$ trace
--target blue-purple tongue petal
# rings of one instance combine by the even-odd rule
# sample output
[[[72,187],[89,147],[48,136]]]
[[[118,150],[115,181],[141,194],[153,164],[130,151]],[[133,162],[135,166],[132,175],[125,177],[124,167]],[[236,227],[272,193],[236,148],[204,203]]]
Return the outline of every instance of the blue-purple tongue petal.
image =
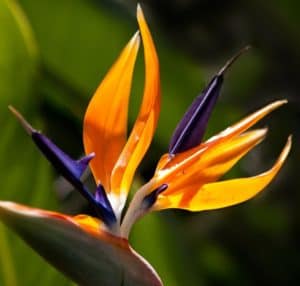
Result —
[[[96,154],[92,153],[84,157],[79,160],[74,160],[57,146],[48,138],[40,132],[35,130],[24,118],[16,109],[10,106],[9,108],[12,112],[17,118],[27,132],[32,138],[36,145],[39,149],[45,156],[48,160],[67,181],[71,183],[88,201],[94,208],[99,217],[109,226],[116,222],[116,218],[108,200],[107,197],[105,203],[100,202],[96,201],[94,197],[83,184],[80,179],[83,173],[87,168],[90,161]]]
[[[83,157],[76,161],[75,160],[75,164],[76,168],[74,168],[74,173],[78,175],[76,176],[80,178],[83,174],[85,170],[86,170],[88,166],[90,161],[95,157],[95,153],[91,153]]]
[[[162,184],[161,186],[157,188],[149,194],[143,199],[143,206],[147,209],[151,208],[156,201],[158,196],[168,188],[168,184]]]
[[[194,147],[201,143],[206,127],[208,120],[219,95],[223,80],[223,76],[215,76],[211,81],[207,87],[193,102],[177,126],[173,135],[170,142],[169,149],[169,154],[176,154],[185,151]]]
[[[33,140],[38,147],[58,171],[68,180],[72,182],[74,180],[80,180],[81,176],[88,166],[89,161],[96,155],[93,153],[90,154],[77,161],[72,159],[57,146],[47,137],[41,133],[37,131],[33,131],[31,135]]]
[[[39,132],[35,131],[31,135],[33,140],[38,147],[46,157],[52,164],[60,173],[66,179],[85,197],[94,208],[98,216],[103,220],[106,225],[110,226],[114,224],[117,220],[113,210],[110,204],[106,195],[105,191],[102,186],[97,188],[95,197],[91,194],[81,181],[80,177],[87,167],[90,160],[94,157],[94,152],[88,155],[77,161],[76,161],[71,158],[53,143],[52,141]],[[96,196],[99,200],[97,202]],[[101,201],[100,198],[100,192],[101,194]]]
[[[29,135],[30,135],[37,146],[45,156],[60,173],[69,181],[73,184],[76,180],[80,181],[81,176],[88,166],[89,162],[96,154],[92,153],[84,157],[79,160],[74,160],[51,141],[51,140],[41,133],[33,128],[17,110],[11,106],[8,107],[20,122]]]
[[[116,222],[115,216],[110,214],[103,208],[102,204],[96,201],[93,195],[92,195],[81,181],[80,178],[86,167],[87,167],[88,163],[94,156],[93,153],[87,156],[78,161],[72,159],[52,142],[51,140],[39,132],[34,130],[31,135],[33,140],[37,146],[45,156],[63,177],[69,182],[87,199],[90,204],[94,207],[97,214],[108,226]]]
[[[116,217],[115,215],[112,207],[109,200],[108,201],[107,195],[103,186],[101,185],[103,184],[99,184],[96,189],[95,195],[94,198],[96,202],[97,203],[101,206],[102,214],[106,219],[113,223],[114,222],[116,222]]]
[[[201,94],[196,98],[188,109],[179,123],[176,128],[174,132],[170,141],[169,150],[169,154],[173,155],[178,153],[183,152],[196,146],[200,144],[203,138],[209,118],[219,96],[223,81],[223,76],[225,72],[238,57],[244,52],[250,48],[247,46],[230,59],[213,78]]]

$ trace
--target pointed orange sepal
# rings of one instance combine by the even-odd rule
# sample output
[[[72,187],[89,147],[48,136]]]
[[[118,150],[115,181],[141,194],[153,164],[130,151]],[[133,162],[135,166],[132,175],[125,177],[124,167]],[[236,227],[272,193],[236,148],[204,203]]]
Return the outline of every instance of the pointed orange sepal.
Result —
[[[135,171],[146,152],[152,140],[159,116],[160,108],[160,91],[159,64],[157,54],[151,35],[140,6],[137,7],[137,17],[144,47],[145,67],[145,83],[143,100],[141,106],[138,116],[125,147],[120,156],[114,168],[111,183],[112,189],[119,194],[118,197],[114,197],[110,196],[112,203],[119,206],[119,212],[123,208]],[[118,199],[118,203],[113,202]]]
[[[126,142],[127,130],[128,105],[131,86],[132,76],[140,41],[138,32],[136,33],[124,49],[115,63],[109,71],[97,89],[87,108],[84,119],[83,128],[83,140],[86,154],[95,153],[95,158],[90,162],[91,169],[97,184],[101,182],[106,191],[110,192],[110,178],[112,170]]]
[[[222,188],[231,182],[249,182],[249,187],[254,182],[254,178],[233,180],[225,182],[215,182],[221,177],[242,157],[264,138],[267,129],[262,129],[244,132],[269,113],[287,102],[286,100],[281,100],[270,104],[246,117],[237,123],[231,126],[205,142],[191,149],[173,156],[166,154],[160,160],[157,167],[154,178],[155,183],[154,188],[164,183],[168,185],[168,189],[159,195],[157,202],[154,204],[153,209],[176,208],[181,208],[191,210],[211,209],[199,203],[200,198],[204,200],[202,196],[206,193],[211,193],[209,190],[214,186]],[[278,171],[286,157],[290,148],[291,140],[290,138],[280,158],[284,158],[277,162],[273,169],[266,173],[269,183]],[[232,194],[233,204],[246,200],[251,195],[242,195],[240,199]],[[258,192],[262,190],[267,183],[262,188],[260,183],[256,185],[250,193],[254,195]],[[228,196],[228,203],[225,199],[226,195],[232,193],[224,191],[224,206],[229,205],[230,196]],[[221,201],[219,206],[222,207]]]
[[[199,186],[209,182],[212,182],[217,180],[227,172],[245,155],[260,142],[262,141],[266,134],[267,129],[259,129],[244,133],[228,141],[225,141],[213,148],[209,148],[205,150],[199,160],[183,169],[180,176],[173,177],[171,176],[168,190],[164,193],[166,195],[180,190],[186,186],[195,185]]]
[[[160,196],[155,207],[156,209],[171,208],[179,208],[194,211],[198,211],[216,209],[234,205],[245,201],[251,198],[263,190],[273,179],[281,168],[289,153],[292,140],[290,136],[284,148],[276,162],[271,169],[263,173],[253,177],[234,179],[225,181],[209,183],[198,186],[196,184],[192,185],[187,185],[186,188],[181,189],[181,192],[173,195],[164,195]]]
[[[218,145],[222,146],[223,142],[228,142],[233,138],[239,135],[251,127],[260,120],[268,114],[274,110],[288,102],[285,100],[281,100],[272,103],[247,116],[235,124],[231,126],[226,129],[198,146],[184,152],[177,154],[172,157],[170,155],[166,154],[161,158],[157,166],[156,172],[156,176],[160,177],[160,176],[164,177],[176,172],[179,170],[184,169],[198,161],[206,150],[214,150]]]

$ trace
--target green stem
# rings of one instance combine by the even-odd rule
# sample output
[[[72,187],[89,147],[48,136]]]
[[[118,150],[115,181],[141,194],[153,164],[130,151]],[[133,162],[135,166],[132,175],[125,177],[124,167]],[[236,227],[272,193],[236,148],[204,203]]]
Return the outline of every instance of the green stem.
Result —
[[[143,185],[135,194],[131,202],[130,203],[128,208],[121,225],[120,233],[121,237],[128,239],[129,234],[132,227],[135,222],[149,211],[149,209],[145,209],[142,203],[144,198],[149,192],[149,190],[153,189],[154,181],[150,180],[147,184]]]

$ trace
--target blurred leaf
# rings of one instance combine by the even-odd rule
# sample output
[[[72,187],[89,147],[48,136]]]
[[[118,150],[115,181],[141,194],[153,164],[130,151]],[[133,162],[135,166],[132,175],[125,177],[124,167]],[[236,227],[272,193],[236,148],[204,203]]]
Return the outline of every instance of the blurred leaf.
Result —
[[[47,208],[57,208],[53,195],[51,193],[52,177],[50,174],[48,163],[34,150],[30,141],[22,140],[20,135],[18,142],[23,141],[22,148],[13,148],[20,161],[16,160],[14,165],[8,166],[2,172],[1,183],[1,199],[8,198],[25,202],[31,205],[47,206]],[[6,283],[0,285],[11,286],[11,277],[15,277],[18,283],[14,285],[34,285],[43,279],[44,273],[48,273],[49,266],[44,262],[26,246],[14,235],[2,228],[0,228],[1,233],[0,248],[6,250],[1,252],[1,258],[6,261],[7,265],[1,270]],[[49,284],[43,283],[43,285],[53,285],[53,283],[62,283],[67,280],[57,272],[53,272],[49,276]],[[31,168],[24,169],[24,165],[19,162],[24,160],[26,162],[33,162]],[[9,156],[5,155],[1,157],[9,161]],[[24,257],[26,257],[26,262],[24,265]],[[1,169],[4,167],[1,161]],[[23,137],[27,139],[23,133]]]
[[[32,88],[37,66],[37,50],[31,29],[23,12],[15,1],[11,0],[2,0],[0,3],[0,33],[1,37],[0,46],[0,114],[1,125],[7,114],[7,104],[13,104],[24,107],[31,102],[29,102],[28,97]]]
[[[5,234],[4,226],[0,225],[0,242],[1,240],[0,247],[0,254],[1,252],[0,259],[2,267],[2,271],[3,277],[1,277],[0,281],[3,280],[1,284],[14,286],[18,285],[17,282],[17,276],[15,272],[14,263],[12,255],[9,244],[7,240],[7,236]]]
[[[127,21],[123,19],[109,10],[101,9],[99,5],[90,1],[75,0],[71,1],[67,0],[40,1],[30,0],[22,0],[20,1],[31,23],[39,46],[43,64],[53,73],[58,77],[61,77],[63,81],[85,92],[89,97],[120,51],[137,29]]]
[[[202,245],[198,252],[199,266],[200,264],[204,275],[209,277],[210,275],[212,281],[219,281],[219,283],[227,282],[232,283],[235,279],[239,280],[233,285],[240,285],[241,279],[239,276],[241,272],[236,262],[224,248],[220,245],[216,244],[212,242],[204,242],[204,245]]]
[[[16,1],[10,0],[1,0],[0,5],[0,32],[1,36],[0,47],[0,120],[1,124],[0,163],[1,199],[11,199],[28,203],[37,203],[41,206],[55,206],[54,199],[50,192],[52,177],[49,171],[48,164],[34,150],[30,142],[10,115],[7,108],[8,103],[15,105],[26,111],[35,100],[33,89],[36,78],[38,62],[38,53],[32,30],[23,12]],[[49,266],[36,255],[14,235],[1,225],[0,230],[0,260],[2,261],[0,271],[0,286],[34,285],[41,282],[44,273],[48,272]],[[51,276],[55,277],[56,281],[67,281],[54,271]],[[42,285],[53,285],[53,280],[48,283]],[[25,167],[29,161],[32,165]],[[26,257],[26,263],[23,262]]]

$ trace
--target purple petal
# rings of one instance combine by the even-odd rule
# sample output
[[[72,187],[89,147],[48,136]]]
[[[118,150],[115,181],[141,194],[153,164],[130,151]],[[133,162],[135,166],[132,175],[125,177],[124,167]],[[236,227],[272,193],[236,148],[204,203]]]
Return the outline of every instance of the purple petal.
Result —
[[[80,179],[82,173],[87,166],[87,162],[92,159],[93,155],[91,154],[85,157],[78,161],[72,159],[58,147],[48,138],[39,132],[34,130],[31,135],[32,139],[40,150],[45,156],[48,160],[63,177],[72,184],[75,188],[79,190],[82,195],[91,203],[94,204],[94,199],[90,192],[84,186]]]
[[[112,222],[114,222],[116,221],[116,217],[113,210],[104,188],[100,183],[97,187],[94,198],[95,200],[101,207],[100,206],[101,212],[101,216]]]
[[[161,186],[156,189],[146,196],[143,200],[143,204],[146,209],[148,209],[153,206],[154,203],[156,202],[157,198],[159,195],[160,194],[168,188],[168,185],[166,184],[162,184]]]
[[[95,157],[95,153],[93,152],[81,158],[75,162],[76,168],[74,170],[77,174],[78,177],[81,177],[84,172],[87,168],[89,164],[90,161]]]
[[[77,161],[73,160],[70,156],[65,153],[48,138],[40,132],[33,131],[31,135],[33,140],[38,147],[46,157],[52,164],[67,180],[72,181],[75,179],[80,181],[80,178],[88,166],[89,161],[96,155],[93,153],[90,154]]]
[[[241,50],[229,60],[213,78],[204,90],[193,102],[177,126],[174,132],[170,141],[169,150],[169,154],[174,154],[182,152],[192,148],[200,144],[203,138],[209,118],[219,96],[223,81],[223,76],[225,72],[239,56],[251,47],[248,46]]]
[[[108,226],[116,222],[116,218],[108,200],[105,196],[102,201],[97,201],[94,197],[84,185],[80,179],[83,173],[86,169],[90,161],[96,154],[92,153],[84,157],[79,160],[74,160],[51,141],[51,140],[41,133],[35,130],[24,118],[17,110],[12,107],[9,107],[10,109],[20,122],[24,128],[31,137],[39,149],[45,156],[48,160],[62,176],[74,186],[88,201],[92,205],[99,216]]]
[[[94,152],[88,155],[77,161],[73,160],[65,153],[55,145],[52,141],[42,134],[38,132],[34,131],[31,136],[33,140],[41,151],[57,170],[87,199],[94,208],[99,217],[108,225],[112,225],[116,222],[116,218],[113,210],[106,196],[104,188],[100,184],[97,188],[96,192],[96,196],[94,198],[92,195],[83,184],[80,179],[81,175],[87,167],[90,160],[94,157]]]
[[[179,153],[192,148],[196,146],[201,143],[206,127],[210,115],[219,95],[223,80],[222,74],[221,76],[215,76],[211,81],[207,87],[193,102],[177,126],[171,140],[169,147],[169,153],[174,154]]]
[[[58,171],[69,181],[73,184],[78,181],[80,182],[80,178],[88,166],[89,162],[95,156],[94,152],[84,157],[79,160],[74,160],[57,146],[48,138],[44,135],[33,128],[17,110],[10,105],[9,108],[19,121],[29,135],[30,135],[37,146],[45,156]]]

